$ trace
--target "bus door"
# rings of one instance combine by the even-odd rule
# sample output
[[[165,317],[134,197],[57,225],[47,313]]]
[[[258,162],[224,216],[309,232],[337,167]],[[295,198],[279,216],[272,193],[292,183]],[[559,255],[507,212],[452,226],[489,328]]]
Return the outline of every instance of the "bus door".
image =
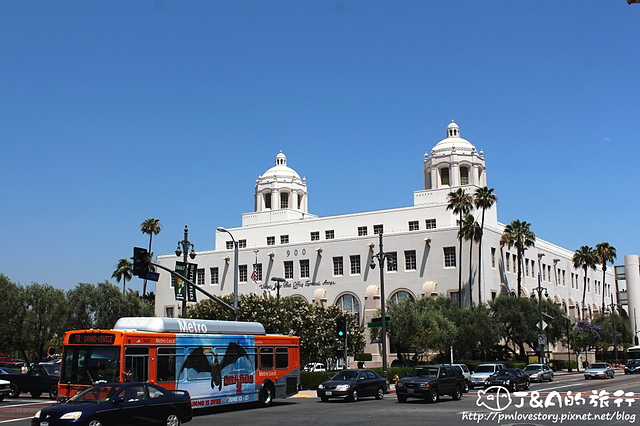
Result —
[[[140,382],[146,382],[149,378],[149,349],[145,347],[127,347],[125,350],[125,367],[123,376],[125,381]]]

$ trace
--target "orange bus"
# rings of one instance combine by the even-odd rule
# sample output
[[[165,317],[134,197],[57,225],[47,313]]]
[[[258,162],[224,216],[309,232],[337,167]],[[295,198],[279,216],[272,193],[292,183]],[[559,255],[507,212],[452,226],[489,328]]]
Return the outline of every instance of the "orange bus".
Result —
[[[65,400],[95,384],[109,382],[148,381],[172,390],[185,390],[190,393],[193,408],[209,407],[239,403],[258,402],[266,406],[271,404],[274,398],[285,398],[297,393],[300,383],[300,342],[297,336],[267,335],[261,323],[153,317],[126,317],[118,320],[112,330],[75,330],[66,332],[64,338],[60,380],[58,388],[58,400]]]

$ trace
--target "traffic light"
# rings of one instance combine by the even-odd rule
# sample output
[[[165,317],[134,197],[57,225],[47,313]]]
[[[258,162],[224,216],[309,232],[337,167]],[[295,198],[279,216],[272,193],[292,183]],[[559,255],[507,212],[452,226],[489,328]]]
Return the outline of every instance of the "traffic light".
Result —
[[[134,247],[133,256],[133,275],[143,278],[147,276],[150,266],[150,261],[148,252],[145,248]]]
[[[345,338],[347,331],[347,323],[346,318],[337,318],[336,321],[336,337],[343,339]]]

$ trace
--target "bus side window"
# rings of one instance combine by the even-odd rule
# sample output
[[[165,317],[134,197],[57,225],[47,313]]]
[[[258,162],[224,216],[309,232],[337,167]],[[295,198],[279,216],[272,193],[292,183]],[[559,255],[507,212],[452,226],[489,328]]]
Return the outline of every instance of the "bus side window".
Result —
[[[260,350],[260,370],[272,370],[274,367],[274,355],[272,347],[261,347]]]
[[[279,369],[284,369],[288,368],[289,361],[288,348],[286,347],[277,347],[276,350],[276,368]]]
[[[125,381],[148,381],[148,369],[149,351],[147,347],[127,347],[125,350],[125,367],[123,375]]]
[[[176,348],[158,348],[157,357],[156,376],[158,382],[175,382],[176,378],[175,374],[176,366]]]

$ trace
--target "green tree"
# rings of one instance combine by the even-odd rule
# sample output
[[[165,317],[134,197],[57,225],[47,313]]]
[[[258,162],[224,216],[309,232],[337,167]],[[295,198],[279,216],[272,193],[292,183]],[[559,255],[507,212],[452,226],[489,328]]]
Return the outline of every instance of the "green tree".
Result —
[[[66,330],[96,328],[96,317],[97,305],[101,297],[97,287],[88,283],[78,283],[76,287],[66,292],[66,298],[69,309]]]
[[[150,238],[149,242],[149,246],[148,250],[149,256],[152,256],[152,241],[153,235],[157,235],[161,232],[161,228],[160,219],[150,218],[141,223],[141,232],[144,234],[148,234]],[[143,296],[146,295],[147,280],[145,277],[143,285]]]
[[[582,268],[584,272],[584,277],[582,299],[581,304],[583,312],[582,319],[586,318],[587,307],[585,303],[587,286],[587,276],[589,268],[595,270],[597,262],[597,254],[592,247],[585,245],[576,250],[572,258],[573,266],[576,268]]]
[[[517,291],[518,297],[522,296],[522,259],[526,250],[535,244],[536,237],[534,232],[530,230],[531,224],[525,221],[515,220],[508,225],[506,225],[501,238],[501,244],[505,244],[510,248],[514,246],[516,247],[517,255]]]
[[[601,315],[594,319],[592,325],[600,327],[600,346],[605,352],[609,347],[616,348],[622,347],[624,352],[625,349],[633,345],[633,339],[634,333],[628,320],[614,312],[610,315]]]
[[[597,244],[595,249],[597,257],[596,262],[602,265],[603,274],[602,285],[602,312],[604,315],[605,309],[605,298],[606,278],[607,262],[613,263],[617,256],[616,249],[607,242],[602,242]]]
[[[122,291],[124,294],[126,291],[126,282],[131,280],[133,276],[132,273],[132,265],[131,261],[127,258],[123,258],[119,260],[119,261],[114,272],[111,277],[116,279],[119,284],[121,280],[123,284]]]
[[[473,197],[473,202],[476,209],[480,209],[482,211],[480,227],[480,234],[478,259],[478,302],[482,301],[482,268],[483,264],[482,253],[482,240],[484,231],[485,219],[485,211],[493,206],[493,205],[497,200],[497,196],[493,193],[494,189],[486,187],[477,188]]]
[[[458,285],[458,301],[460,308],[462,305],[462,263],[461,265],[462,257],[462,234],[463,218],[464,214],[471,212],[473,208],[473,197],[462,188],[458,188],[457,190],[449,193],[447,197],[447,210],[452,210],[453,213],[459,215],[458,224],[459,228],[458,235],[459,242],[458,265],[457,265],[459,274]]]
[[[471,213],[468,213],[464,215],[461,231],[463,239],[469,242],[469,302],[471,307],[473,304],[473,296],[472,287],[473,283],[472,254],[474,242],[477,243],[481,240],[482,229]]]
[[[597,348],[601,339],[601,334],[602,330],[600,326],[596,325],[584,320],[581,320],[576,322],[576,323],[569,333],[569,342],[571,347],[578,356],[582,353],[586,353],[590,350]],[[578,372],[580,368],[578,361]]]
[[[10,354],[24,348],[21,339],[25,333],[24,322],[27,308],[25,304],[24,293],[24,288],[14,283],[5,274],[0,274],[0,299],[3,303],[0,303],[0,318],[2,318],[2,327],[0,327],[0,352]],[[22,356],[27,357],[23,352]]]
[[[33,350],[37,360],[45,356],[49,345],[61,345],[66,323],[60,319],[67,317],[69,311],[64,292],[51,286],[33,283],[25,288],[24,299],[27,307],[21,343],[23,349]]]

